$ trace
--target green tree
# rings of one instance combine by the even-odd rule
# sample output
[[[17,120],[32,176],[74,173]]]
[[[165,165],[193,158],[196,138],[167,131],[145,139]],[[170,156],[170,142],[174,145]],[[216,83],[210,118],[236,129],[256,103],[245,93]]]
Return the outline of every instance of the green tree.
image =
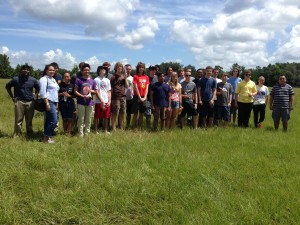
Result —
[[[8,56],[4,54],[0,54],[0,78],[12,78],[14,75],[14,71],[10,65],[9,58]]]

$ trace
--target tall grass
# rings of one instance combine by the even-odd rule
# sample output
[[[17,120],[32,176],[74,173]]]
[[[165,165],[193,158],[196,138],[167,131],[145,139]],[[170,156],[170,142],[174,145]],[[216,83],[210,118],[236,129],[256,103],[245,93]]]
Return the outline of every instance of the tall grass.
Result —
[[[68,137],[60,134],[55,137],[56,143],[52,145],[43,144],[39,140],[42,130],[42,114],[36,114],[34,121],[34,128],[37,138],[29,139],[23,138],[13,139],[13,106],[5,91],[0,94],[1,135],[0,142],[0,224],[300,224],[300,158],[299,141],[300,127],[298,102],[300,91],[296,90],[296,102],[288,132],[274,131],[269,110],[263,129],[229,127],[228,129],[219,128],[191,130],[188,126],[183,130],[177,129],[156,133],[144,131],[117,131],[110,135],[92,134],[84,138]],[[0,80],[3,88],[5,82]]]

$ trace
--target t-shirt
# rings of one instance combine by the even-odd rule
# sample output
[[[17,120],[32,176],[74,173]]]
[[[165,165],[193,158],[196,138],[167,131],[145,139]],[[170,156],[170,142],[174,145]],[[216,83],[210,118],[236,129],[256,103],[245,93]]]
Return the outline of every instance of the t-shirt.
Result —
[[[223,95],[217,95],[217,105],[220,106],[227,106],[229,105],[230,95],[232,95],[233,90],[232,85],[226,82],[225,84],[222,82],[221,82],[217,84],[217,92],[223,91],[222,94]]]
[[[273,96],[273,108],[290,108],[290,104],[289,106],[290,100],[290,96],[294,95],[294,93],[293,88],[288,84],[283,85],[285,86],[278,85],[280,84],[275,84],[272,89],[270,93],[271,96]]]
[[[243,80],[237,85],[236,92],[234,93],[238,94],[238,102],[247,103],[252,103],[254,99],[254,97],[250,96],[249,95],[250,92],[252,94],[256,92],[256,86],[254,82],[250,80],[247,82],[244,80]]]
[[[198,87],[202,89],[200,89],[201,101],[210,101],[213,97],[213,90],[216,89],[217,83],[215,78],[211,77],[210,78],[202,77],[198,82]]]
[[[149,77],[146,75],[134,75],[133,80],[133,84],[136,84],[139,91],[140,95],[142,98],[145,97],[146,93],[145,94],[147,85],[149,85]],[[134,95],[137,96],[139,95],[137,93],[134,89]]]
[[[103,99],[105,104],[106,103],[108,102],[108,93],[111,89],[111,84],[109,79],[105,77],[103,77],[97,76],[99,77],[95,78],[96,85],[100,95]],[[96,97],[96,104],[100,104],[101,102],[99,101],[101,100]]]
[[[124,97],[126,97],[125,90],[125,77],[124,75],[122,76],[116,74],[110,79],[111,85],[111,98],[114,100]]]
[[[260,88],[257,84],[256,89],[257,87],[257,93],[254,98],[254,103],[252,104],[256,105],[265,104],[266,98],[269,94],[269,92],[268,88],[264,85],[263,84]]]
[[[196,84],[194,82],[190,81],[191,82],[184,81],[181,83],[182,89],[182,94],[184,95],[188,95],[189,98],[182,98],[182,101],[185,102],[193,102],[193,94],[197,93],[197,91]]]
[[[154,106],[158,106],[167,107],[169,106],[168,98],[169,98],[170,87],[168,84],[164,83],[156,82],[156,83],[152,85],[151,90],[153,93],[153,102]]]
[[[231,77],[226,81],[231,84],[233,89],[232,98],[233,101],[235,98],[235,94],[236,88],[238,83],[242,81],[243,80],[239,77]]]
[[[87,95],[91,93],[91,90],[97,90],[96,82],[91,78],[85,79],[82,76],[81,78],[77,78],[75,82],[75,86],[77,87],[79,93],[83,95]],[[92,98],[86,98],[78,97],[77,95],[77,103],[81,105],[89,106],[93,106],[94,104],[92,96],[90,97]]]
[[[178,82],[177,87],[170,87],[171,91],[171,101],[179,101],[179,92],[181,88],[181,83],[180,85]]]
[[[132,100],[133,98],[133,87],[132,83],[133,81],[133,77],[130,75],[128,78],[127,76],[128,88],[125,89],[126,99],[127,100]]]
[[[149,76],[149,83],[150,83],[148,88],[149,90],[147,96],[147,97],[150,102],[150,91],[152,86],[157,82],[158,82],[158,80],[157,75],[152,76],[154,77]]]
[[[66,84],[66,83],[62,81],[59,85],[60,88],[58,93],[61,93],[66,92],[70,95],[72,96],[70,97],[68,97],[68,99],[72,99],[74,95],[74,84],[70,83],[71,84]],[[59,96],[59,100],[60,102],[64,102],[64,98],[65,100],[64,96]]]

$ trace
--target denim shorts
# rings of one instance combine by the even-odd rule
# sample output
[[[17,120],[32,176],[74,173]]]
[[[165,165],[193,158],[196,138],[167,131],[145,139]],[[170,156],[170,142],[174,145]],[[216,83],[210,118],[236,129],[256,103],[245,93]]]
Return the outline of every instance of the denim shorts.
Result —
[[[171,109],[179,109],[179,101],[172,101],[171,104]]]
[[[280,121],[280,117],[282,120],[282,122],[287,122],[290,118],[290,109],[288,108],[274,108],[272,113],[272,117],[274,121]]]

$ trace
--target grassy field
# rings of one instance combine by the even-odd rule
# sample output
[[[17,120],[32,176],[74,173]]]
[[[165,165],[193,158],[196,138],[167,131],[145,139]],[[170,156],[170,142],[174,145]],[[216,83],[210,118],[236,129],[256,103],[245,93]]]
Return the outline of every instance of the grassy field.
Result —
[[[299,108],[300,90],[296,90],[296,102],[289,126],[288,132],[274,131],[269,109],[263,129],[229,127],[228,129],[219,128],[191,130],[188,126],[184,130],[176,129],[164,132],[128,131],[124,132],[118,131],[110,135],[92,134],[85,138],[69,137],[60,134],[55,137],[56,143],[51,145],[42,144],[39,140],[42,134],[42,114],[36,113],[34,121],[35,138],[27,140],[23,138],[13,139],[13,105],[4,88],[6,80],[0,80],[3,91],[0,97],[0,224],[300,224],[300,156],[299,139],[300,129]]]

